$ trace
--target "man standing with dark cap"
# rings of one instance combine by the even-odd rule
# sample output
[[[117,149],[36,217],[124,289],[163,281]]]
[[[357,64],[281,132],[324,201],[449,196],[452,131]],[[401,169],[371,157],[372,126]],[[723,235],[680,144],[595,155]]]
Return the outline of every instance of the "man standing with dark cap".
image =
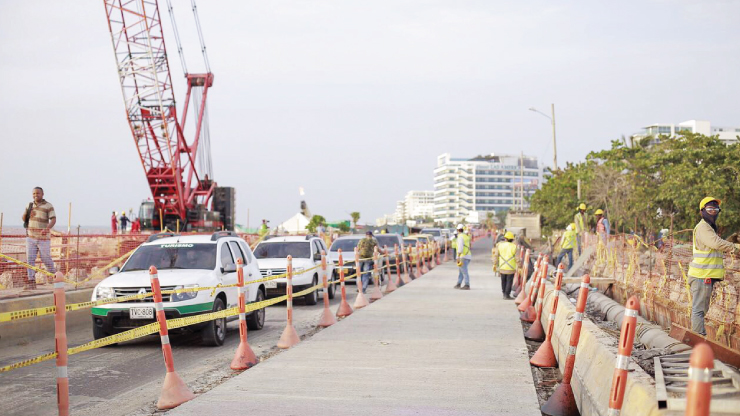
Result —
[[[708,310],[713,287],[716,282],[724,279],[724,253],[734,254],[738,253],[740,245],[735,244],[718,237],[716,221],[720,212],[720,200],[712,197],[705,197],[699,204],[702,219],[695,227],[693,231],[693,257],[688,270],[689,281],[692,298],[691,319],[692,331],[706,336],[704,318]]]
[[[362,291],[364,293],[368,286],[370,281],[371,273],[373,266],[373,258],[374,251],[378,244],[371,231],[366,231],[366,237],[359,241],[357,248],[360,259],[367,259],[359,262],[359,266],[358,273],[362,272],[361,278],[362,284]]]

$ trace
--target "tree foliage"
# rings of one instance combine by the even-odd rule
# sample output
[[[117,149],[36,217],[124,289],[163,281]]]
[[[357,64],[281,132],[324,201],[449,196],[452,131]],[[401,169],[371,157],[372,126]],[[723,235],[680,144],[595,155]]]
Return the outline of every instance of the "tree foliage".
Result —
[[[326,221],[324,217],[320,215],[313,215],[308,224],[306,227],[308,231],[312,233],[316,232],[318,226],[324,226],[326,225]]]
[[[360,217],[360,212],[358,212],[354,211],[356,212],[351,212],[350,215],[351,216],[355,229],[357,226],[357,222],[359,221]]]
[[[562,228],[569,224],[577,210],[577,179],[582,180],[582,195],[590,213],[599,208],[603,209],[615,230],[647,232],[669,227],[673,216],[673,230],[692,229],[699,218],[698,202],[707,195],[722,199],[722,214],[718,222],[722,231],[740,231],[740,196],[738,192],[740,169],[736,166],[740,156],[740,143],[726,145],[715,136],[710,137],[692,133],[685,133],[677,138],[663,138],[660,143],[650,147],[636,146],[630,147],[619,141],[613,141],[611,149],[590,153],[584,162],[568,165],[565,169],[555,172],[532,198],[532,209],[542,214],[545,231]]]

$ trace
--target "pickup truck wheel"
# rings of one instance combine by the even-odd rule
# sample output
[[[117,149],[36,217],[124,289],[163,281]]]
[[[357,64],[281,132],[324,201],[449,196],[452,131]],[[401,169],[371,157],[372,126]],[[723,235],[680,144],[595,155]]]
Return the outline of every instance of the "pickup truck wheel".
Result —
[[[310,293],[304,296],[304,300],[306,305],[316,305],[318,301],[318,291],[315,290]],[[318,276],[314,275],[311,286],[314,286],[318,284]]]
[[[256,310],[247,318],[247,325],[248,329],[253,330],[259,330],[263,328],[265,320],[265,307],[260,309]],[[258,290],[255,302],[259,302],[264,301],[265,297],[262,291]]]
[[[328,286],[328,295],[329,299],[333,299],[335,298],[336,290],[336,285],[330,283]],[[331,277],[331,281],[337,281],[338,279],[336,272],[333,272]]]
[[[218,319],[209,321],[206,326],[201,332],[202,341],[204,345],[213,346],[221,346],[224,344],[226,333],[226,318],[220,318]],[[224,303],[220,298],[216,298],[213,304],[212,312],[220,311],[224,309]]]

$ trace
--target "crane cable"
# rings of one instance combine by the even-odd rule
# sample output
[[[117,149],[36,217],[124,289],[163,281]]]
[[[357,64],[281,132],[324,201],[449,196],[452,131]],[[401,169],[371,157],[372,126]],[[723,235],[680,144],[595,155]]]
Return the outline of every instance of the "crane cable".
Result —
[[[196,0],[191,0],[192,9],[194,16],[196,24],[197,32],[198,32],[201,49],[205,63],[207,72],[209,73],[211,72],[206,50],[206,48],[199,19],[197,11],[197,7],[195,1]]]
[[[176,39],[177,49],[183,69],[184,74],[188,74],[186,63],[182,46],[174,14],[172,5],[171,0],[167,0],[167,4],[168,10],[171,20],[175,38]]]

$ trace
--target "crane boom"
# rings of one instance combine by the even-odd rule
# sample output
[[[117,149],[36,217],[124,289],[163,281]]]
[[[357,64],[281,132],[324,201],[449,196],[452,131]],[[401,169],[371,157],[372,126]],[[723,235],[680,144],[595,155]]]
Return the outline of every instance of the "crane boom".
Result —
[[[216,183],[206,174],[202,175],[197,169],[196,160],[202,135],[208,90],[213,85],[214,75],[210,72],[199,74],[185,74],[188,88],[181,121],[179,122],[158,2],[154,0],[104,0],[127,118],[154,201],[152,227],[156,228],[173,225],[177,221],[183,225],[202,226],[204,222],[216,229],[224,225],[220,218],[206,215],[208,205],[216,189]],[[195,95],[199,100],[193,104],[197,110],[195,124],[194,140],[187,142],[184,129],[189,104]]]

